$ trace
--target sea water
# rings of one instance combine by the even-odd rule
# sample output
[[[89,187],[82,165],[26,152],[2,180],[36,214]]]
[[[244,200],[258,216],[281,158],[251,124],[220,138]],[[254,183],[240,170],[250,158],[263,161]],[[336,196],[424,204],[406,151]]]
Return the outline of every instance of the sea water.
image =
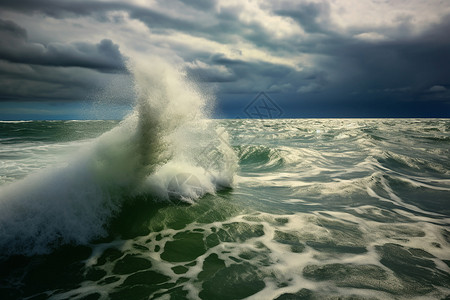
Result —
[[[251,119],[209,120],[206,111],[208,99],[182,73],[162,63],[154,65],[140,64],[132,68],[136,79],[136,110],[122,121],[54,121],[0,122],[0,299],[336,299],[442,299],[450,296],[450,121],[434,119]]]

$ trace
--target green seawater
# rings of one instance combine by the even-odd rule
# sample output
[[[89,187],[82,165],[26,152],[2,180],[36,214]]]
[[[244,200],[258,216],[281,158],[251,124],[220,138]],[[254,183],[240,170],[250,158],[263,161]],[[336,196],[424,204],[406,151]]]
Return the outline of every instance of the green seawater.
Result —
[[[116,195],[109,195],[117,205],[111,208],[104,201],[95,202],[95,192],[116,191],[105,185],[83,192],[84,169],[66,162],[85,153],[81,150],[95,142],[98,136],[118,126],[118,121],[0,122],[0,299],[449,299],[450,292],[450,120],[426,119],[279,119],[275,120],[213,120],[213,125],[229,133],[225,146],[236,154],[239,164],[231,187],[217,186],[216,192],[207,192],[192,201],[177,197],[178,189],[185,185],[204,192],[203,181],[188,168],[174,174],[166,186],[168,197],[164,199],[156,192],[139,193],[118,191]],[[61,189],[70,179],[77,184],[76,191],[66,194],[74,199],[52,199],[53,195],[66,195]],[[91,164],[112,164],[117,149],[113,147],[99,160],[87,160]],[[217,158],[199,150],[197,163],[203,166],[212,166]],[[14,198],[14,203],[1,195],[13,195],[2,191],[12,185],[28,198]],[[49,185],[42,197],[32,193],[40,183]],[[54,175],[38,175],[30,186],[28,177],[43,171]],[[90,201],[80,202],[77,195],[94,195]],[[104,231],[88,231],[99,224]],[[163,158],[151,172],[167,162]]]

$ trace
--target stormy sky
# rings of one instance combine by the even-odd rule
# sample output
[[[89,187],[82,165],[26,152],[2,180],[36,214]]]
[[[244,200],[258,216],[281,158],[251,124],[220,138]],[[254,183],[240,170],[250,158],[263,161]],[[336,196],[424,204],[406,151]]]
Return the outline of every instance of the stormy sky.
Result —
[[[121,1],[99,0],[1,0],[0,5],[0,119],[46,119],[121,118],[133,102],[132,80],[125,66],[128,59],[135,57],[160,57],[181,68],[205,90],[214,91],[216,98],[215,117],[246,117],[245,108],[262,91],[281,109],[280,117],[450,117],[450,2],[438,0],[282,0],[278,1],[212,0],[137,0]]]

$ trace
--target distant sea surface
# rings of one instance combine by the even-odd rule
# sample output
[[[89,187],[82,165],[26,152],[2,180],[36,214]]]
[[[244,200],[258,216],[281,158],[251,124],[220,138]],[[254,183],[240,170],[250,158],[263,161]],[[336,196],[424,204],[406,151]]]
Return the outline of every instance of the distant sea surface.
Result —
[[[292,119],[252,120],[210,120],[194,125],[185,122],[181,133],[171,127],[163,130],[160,125],[112,121],[56,121],[0,122],[0,299],[369,299],[450,299],[450,119]],[[207,134],[208,130],[217,132],[214,138]]]

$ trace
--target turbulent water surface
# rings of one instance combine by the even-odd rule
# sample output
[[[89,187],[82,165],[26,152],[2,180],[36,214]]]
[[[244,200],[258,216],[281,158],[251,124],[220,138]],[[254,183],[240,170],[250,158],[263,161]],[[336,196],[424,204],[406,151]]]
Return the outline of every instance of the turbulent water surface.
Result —
[[[450,296],[450,120],[226,120],[204,121],[189,120],[164,132],[159,126],[167,123],[141,125],[160,132],[142,132],[138,119],[131,118],[122,122],[107,121],[0,122],[0,299],[7,299],[265,299],[393,299],[441,299]]]

